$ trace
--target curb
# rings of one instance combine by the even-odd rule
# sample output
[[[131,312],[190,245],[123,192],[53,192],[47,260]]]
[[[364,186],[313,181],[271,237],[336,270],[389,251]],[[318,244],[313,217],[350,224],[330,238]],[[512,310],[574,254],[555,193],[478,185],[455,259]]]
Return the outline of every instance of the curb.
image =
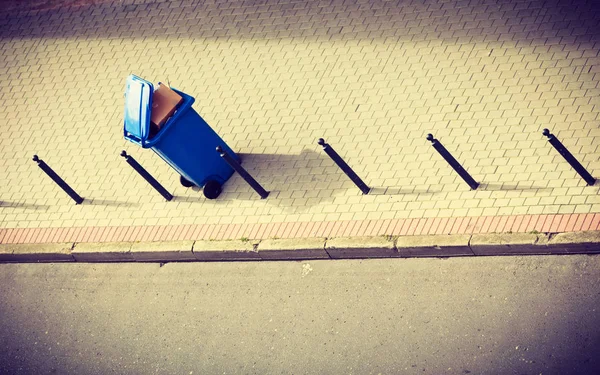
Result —
[[[72,254],[72,251],[75,244],[71,243],[60,243],[56,244],[53,243],[49,244],[4,244],[0,245],[0,262],[71,262],[75,260]]]
[[[424,257],[471,256],[475,255],[470,245],[470,235],[456,234],[458,235],[442,235],[420,236],[408,236],[398,237],[395,243],[399,253],[403,257]]]
[[[271,239],[260,241],[257,247],[258,253],[261,259],[266,260],[296,260],[319,259],[328,259],[331,258],[325,248],[326,238],[311,238],[307,239],[303,239],[299,241],[294,239]]]
[[[398,253],[394,243],[394,237],[358,237],[336,238],[326,240],[324,244],[325,250],[331,259],[343,259],[366,258],[374,258],[397,257]]]
[[[470,246],[475,255],[489,255],[534,254],[549,254],[553,252],[548,246],[550,236],[542,234],[516,233],[514,234],[491,234],[483,235],[477,234],[472,236],[470,242]]]
[[[469,256],[529,255],[550,254],[600,254],[600,231],[588,231],[586,232],[568,232],[555,234],[529,233],[516,233],[457,235],[353,237],[343,238],[272,239],[259,241],[244,241],[240,240],[212,241],[126,242],[91,243],[10,244],[0,244],[0,263],[60,262],[145,262],[244,261],[335,259],[397,258]]]

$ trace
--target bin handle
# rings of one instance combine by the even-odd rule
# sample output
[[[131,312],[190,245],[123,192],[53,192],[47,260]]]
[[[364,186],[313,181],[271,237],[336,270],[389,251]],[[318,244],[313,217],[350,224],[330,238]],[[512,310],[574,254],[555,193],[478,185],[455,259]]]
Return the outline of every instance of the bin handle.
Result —
[[[144,140],[137,137],[129,132],[125,131],[124,134],[126,139],[137,142],[139,144],[144,148],[146,148],[147,142]]]

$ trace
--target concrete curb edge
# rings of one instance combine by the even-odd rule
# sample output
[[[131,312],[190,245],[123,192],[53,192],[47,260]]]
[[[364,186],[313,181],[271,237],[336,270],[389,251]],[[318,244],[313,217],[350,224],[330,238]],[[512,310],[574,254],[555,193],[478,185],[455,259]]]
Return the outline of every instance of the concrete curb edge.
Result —
[[[395,258],[471,256],[522,255],[551,254],[600,254],[600,231],[582,232],[548,233],[506,233],[494,234],[407,236],[387,236],[351,238],[316,238],[221,241],[178,241],[154,242],[11,244],[0,244],[0,263],[58,262],[154,262],[215,261],[307,260],[320,259]]]

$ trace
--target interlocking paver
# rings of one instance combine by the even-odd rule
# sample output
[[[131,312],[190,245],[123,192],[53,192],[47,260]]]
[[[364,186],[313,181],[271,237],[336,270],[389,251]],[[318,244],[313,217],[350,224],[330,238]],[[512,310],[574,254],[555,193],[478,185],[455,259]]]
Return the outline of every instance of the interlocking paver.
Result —
[[[595,214],[594,217],[591,222],[590,229],[591,230],[599,230],[600,228],[600,214]]]
[[[575,230],[595,226],[581,217],[600,212],[599,186],[587,186],[540,134],[547,126],[596,177],[600,174],[600,78],[597,36],[600,11],[596,2],[558,0],[547,4],[526,0],[491,6],[484,0],[436,3],[372,1],[359,5],[343,2],[335,6],[320,0],[294,3],[292,16],[285,1],[272,0],[266,4],[238,1],[201,2],[148,0],[78,2],[67,7],[60,0],[0,6],[0,115],[3,119],[0,155],[0,228],[54,228],[49,230],[3,232],[0,242],[15,241],[45,242],[71,238],[77,241],[162,238],[230,238],[293,235],[381,233],[404,234],[553,229]],[[233,149],[245,155],[245,166],[272,194],[261,201],[237,175],[228,182],[219,201],[206,201],[198,190],[180,187],[177,174],[151,152],[124,142],[122,132],[124,78],[130,73],[169,83],[197,98],[194,107]],[[315,144],[318,137],[326,138],[368,184],[384,193],[363,196]],[[425,140],[426,133],[432,132],[483,186],[472,192]],[[177,197],[167,203],[119,159],[121,148],[130,153]],[[29,160],[34,153],[46,161],[87,200],[77,206]],[[548,22],[546,18],[567,19],[577,22]],[[500,215],[506,219],[476,219]]]

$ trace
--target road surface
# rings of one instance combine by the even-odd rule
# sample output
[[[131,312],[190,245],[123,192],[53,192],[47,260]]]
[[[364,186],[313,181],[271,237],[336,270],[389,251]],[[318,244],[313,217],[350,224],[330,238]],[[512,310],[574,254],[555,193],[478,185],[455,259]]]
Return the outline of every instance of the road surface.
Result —
[[[600,374],[600,256],[571,256],[512,257],[224,263],[120,264],[0,264],[0,373],[21,374],[459,374]]]

